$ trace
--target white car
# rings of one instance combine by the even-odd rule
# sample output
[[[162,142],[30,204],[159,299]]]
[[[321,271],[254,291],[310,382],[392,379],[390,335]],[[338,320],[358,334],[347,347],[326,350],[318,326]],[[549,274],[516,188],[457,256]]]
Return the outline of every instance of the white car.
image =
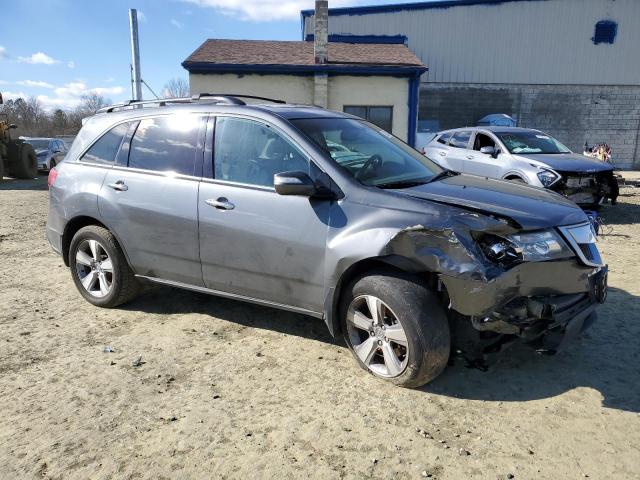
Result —
[[[424,148],[425,155],[443,167],[454,171],[513,181],[553,190],[566,196],[578,204],[586,206],[597,206],[608,196],[614,203],[618,193],[617,183],[613,175],[613,165],[579,154],[575,154],[553,137],[538,130],[512,127],[484,126],[461,128],[440,132]]]

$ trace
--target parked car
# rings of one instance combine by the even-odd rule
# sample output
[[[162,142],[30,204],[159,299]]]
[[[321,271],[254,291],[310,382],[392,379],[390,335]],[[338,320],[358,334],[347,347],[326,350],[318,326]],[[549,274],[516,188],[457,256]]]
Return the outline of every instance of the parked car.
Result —
[[[36,153],[37,159],[38,169],[46,171],[52,169],[63,160],[68,149],[65,143],[61,140],[53,138],[33,138],[25,137],[24,141],[32,145]]]
[[[549,189],[562,194],[576,203],[585,207],[597,207],[608,197],[615,203],[618,193],[617,181],[613,175],[613,168],[611,164],[571,152],[567,147],[551,136],[538,130],[513,127],[484,126],[461,128],[440,132],[424,149],[425,154],[442,166],[455,171],[518,182]]]
[[[47,235],[54,250],[61,254],[81,295],[93,305],[111,308],[133,299],[144,280],[293,311],[324,319],[332,335],[342,334],[358,363],[371,373],[399,385],[415,387],[434,379],[447,365],[451,345],[450,318],[466,323],[473,332],[494,332],[496,337],[522,340],[546,351],[555,351],[595,320],[595,308],[606,296],[607,267],[600,256],[587,217],[573,202],[545,190],[447,171],[380,128],[356,117],[318,108],[276,104],[246,105],[237,95],[201,98],[111,106],[86,121],[66,158],[49,174],[50,200]]]

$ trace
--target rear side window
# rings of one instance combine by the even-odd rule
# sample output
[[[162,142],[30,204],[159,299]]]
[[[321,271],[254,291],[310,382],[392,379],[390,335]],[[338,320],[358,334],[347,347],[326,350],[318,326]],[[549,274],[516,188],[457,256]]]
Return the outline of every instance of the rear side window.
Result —
[[[114,127],[102,136],[99,140],[95,142],[83,156],[80,161],[107,164],[113,163],[116,155],[129,128],[130,123],[123,123]]]
[[[187,114],[145,119],[141,120],[132,139],[129,154],[129,167],[162,172],[173,172],[186,175],[194,175],[195,161],[196,157],[198,132],[201,118],[195,115]]]
[[[450,146],[458,148],[467,148],[468,143],[471,135],[471,131],[463,131],[454,133],[450,141]]]

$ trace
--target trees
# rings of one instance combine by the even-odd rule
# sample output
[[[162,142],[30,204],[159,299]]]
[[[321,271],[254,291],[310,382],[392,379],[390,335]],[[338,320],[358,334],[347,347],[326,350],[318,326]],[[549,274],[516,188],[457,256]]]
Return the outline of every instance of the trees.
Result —
[[[180,98],[189,96],[189,87],[188,83],[185,79],[181,78],[173,78],[168,81],[163,88],[162,92],[162,97],[167,98]]]

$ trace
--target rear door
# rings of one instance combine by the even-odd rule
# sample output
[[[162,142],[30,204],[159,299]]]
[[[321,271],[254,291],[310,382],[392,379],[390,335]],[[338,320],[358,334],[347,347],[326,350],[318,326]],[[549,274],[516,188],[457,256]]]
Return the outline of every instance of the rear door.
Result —
[[[464,167],[465,167],[464,162],[469,153],[468,151],[471,135],[472,134],[471,130],[461,130],[453,133],[449,141],[449,148],[447,157],[446,157],[451,169],[460,172],[465,172]]]
[[[472,139],[472,149],[468,151],[464,163],[464,171],[468,173],[496,178],[501,178],[502,163],[497,155],[495,157],[491,155],[479,152],[484,147],[492,147],[498,150],[498,145],[496,140],[489,132],[476,131]]]
[[[202,164],[202,143],[206,118],[195,114],[175,114],[144,118],[134,125],[114,167],[108,172],[100,192],[99,207],[101,214],[121,243],[135,272],[141,275],[192,285],[202,286],[202,280],[199,256],[197,206]]]
[[[304,171],[313,177],[319,172],[306,153],[288,136],[276,128],[262,121],[243,117],[219,116],[215,122],[215,140],[205,153],[205,177],[209,174],[211,178],[203,178],[199,194],[200,252],[205,286],[211,289],[293,307],[316,313],[322,311],[324,280],[324,260],[331,202],[299,196],[281,196],[274,191],[273,174],[288,171]],[[214,151],[213,168],[211,162],[210,149]],[[207,133],[207,143],[214,137]]]
[[[448,162],[447,157],[450,147],[447,146],[452,134],[451,132],[444,132],[444,133],[437,135],[432,141],[428,143],[424,150],[426,156],[440,165],[445,168],[453,169]]]

